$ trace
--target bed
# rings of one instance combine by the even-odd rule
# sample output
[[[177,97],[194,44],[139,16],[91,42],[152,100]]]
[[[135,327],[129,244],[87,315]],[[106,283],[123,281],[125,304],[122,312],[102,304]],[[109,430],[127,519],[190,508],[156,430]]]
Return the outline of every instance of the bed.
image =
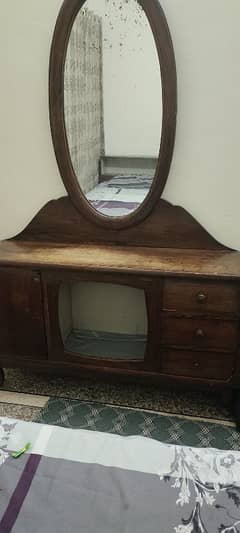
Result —
[[[136,175],[125,176],[116,176],[99,184],[87,194],[87,198],[93,207],[98,211],[105,215],[112,216],[120,216],[127,215],[138,208],[138,207],[143,201],[147,195],[152,184],[152,176],[148,175],[144,176]]]
[[[152,185],[157,163],[157,159],[152,157],[114,156],[102,156],[99,161],[99,183],[92,190],[87,193],[87,199],[96,210],[107,216],[122,216],[127,215],[138,208],[146,197]]]
[[[126,437],[84,430],[69,429],[19,421],[1,417],[0,425],[0,533],[74,533],[78,532],[93,533],[238,533],[240,529],[240,452],[203,449],[169,445],[140,436]],[[29,440],[32,448],[18,459],[13,459],[10,453],[23,447]]]

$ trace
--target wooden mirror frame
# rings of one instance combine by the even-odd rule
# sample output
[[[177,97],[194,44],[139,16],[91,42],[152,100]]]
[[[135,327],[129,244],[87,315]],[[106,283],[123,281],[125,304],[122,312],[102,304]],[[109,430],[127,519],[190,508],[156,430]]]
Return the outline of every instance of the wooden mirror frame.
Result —
[[[49,100],[50,120],[53,143],[58,166],[66,189],[73,204],[80,212],[93,222],[104,227],[112,229],[123,229],[135,225],[147,217],[161,196],[167,180],[172,159],[175,139],[177,107],[177,79],[175,57],[170,33],[166,18],[158,0],[138,0],[148,19],[155,41],[160,65],[162,84],[162,117],[161,140],[157,167],[150,191],[140,206],[134,211],[128,215],[120,217],[111,217],[98,213],[87,200],[80,186],[72,164],[66,132],[64,110],[64,70],[67,50],[70,34],[76,17],[86,0],[64,0],[56,24],[51,49],[49,75]]]

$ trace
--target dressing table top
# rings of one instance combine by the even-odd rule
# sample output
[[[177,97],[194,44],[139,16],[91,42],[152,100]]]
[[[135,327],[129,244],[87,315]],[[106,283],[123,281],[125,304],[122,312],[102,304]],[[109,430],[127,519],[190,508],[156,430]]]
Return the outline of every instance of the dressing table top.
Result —
[[[27,242],[21,241],[2,241],[0,245],[0,266],[32,268],[45,270],[54,269],[112,272],[129,274],[183,276],[196,276],[216,278],[240,279],[240,253],[228,250],[201,250],[136,247],[126,247],[107,245],[81,244],[83,245]]]

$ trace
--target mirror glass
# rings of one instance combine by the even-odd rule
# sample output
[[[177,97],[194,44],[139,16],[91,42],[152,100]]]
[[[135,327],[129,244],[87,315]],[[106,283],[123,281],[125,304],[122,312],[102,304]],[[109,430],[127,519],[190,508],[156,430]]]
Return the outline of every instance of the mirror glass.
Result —
[[[87,0],[79,11],[72,28],[67,49],[64,76],[64,107],[66,134],[73,168],[82,191],[91,205],[98,213],[110,217],[123,217],[136,210],[142,203],[148,194],[155,175],[160,147],[162,123],[162,98],[160,66],[156,46],[148,18],[137,0]]]

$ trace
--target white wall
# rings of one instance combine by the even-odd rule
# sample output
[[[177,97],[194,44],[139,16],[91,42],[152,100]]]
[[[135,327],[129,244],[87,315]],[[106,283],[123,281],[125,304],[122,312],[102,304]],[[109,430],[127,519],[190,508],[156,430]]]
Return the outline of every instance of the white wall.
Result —
[[[72,307],[73,327],[79,329],[90,329],[98,331],[107,331],[113,333],[136,334],[147,334],[147,313],[146,309],[144,291],[140,289],[136,289],[118,285],[112,285],[97,283],[77,283],[72,285]]]
[[[148,325],[147,322],[147,312],[145,299],[145,295],[143,290],[120,285],[116,285],[100,283],[79,282],[81,283],[62,284],[60,289],[59,304],[59,319],[63,340],[65,341],[72,328],[115,333],[134,334],[147,334]]]
[[[156,46],[150,26],[144,13],[140,17],[135,7],[135,2],[125,4],[125,12],[130,11],[127,21],[122,20],[118,22],[115,10],[112,17],[113,31],[105,20],[103,28],[103,36],[106,40],[104,48],[103,59],[104,116],[105,130],[105,149],[106,155],[134,156],[147,156],[158,157],[161,137],[162,111],[161,78],[159,63]],[[123,46],[119,47],[121,41]]]
[[[51,41],[56,18],[61,5],[61,0],[15,0],[11,2],[0,0],[0,55],[1,77],[0,118],[0,158],[1,164],[0,187],[0,238],[9,237],[21,231],[43,205],[50,200],[66,193],[60,177],[55,159],[51,138],[48,113],[48,66]]]
[[[87,0],[86,6],[102,18],[103,38],[103,85],[104,109],[105,153],[111,156],[145,156],[158,157],[161,135],[162,111],[161,78],[158,56],[154,38],[146,15],[135,0],[131,0],[127,3],[121,2],[121,11],[117,3],[95,0]]]
[[[204,227],[220,241],[231,247],[240,250],[240,233],[239,229],[240,217],[240,139],[239,135],[240,113],[240,34],[239,30],[240,10],[240,0],[161,0],[168,18],[174,43],[178,75],[178,121],[175,154],[168,182],[163,196],[174,203],[184,206]]]
[[[240,160],[239,137],[240,109],[240,43],[239,32],[240,4],[238,0],[162,0],[171,31],[175,49],[178,73],[178,122],[176,144],[173,163],[164,196],[167,199],[185,207],[218,239],[230,246],[240,249],[240,214],[239,209],[240,187]],[[1,75],[0,128],[0,152],[1,170],[0,193],[0,238],[9,237],[19,232],[45,203],[64,194],[64,189],[58,172],[51,141],[48,117],[48,64],[51,39],[61,0],[27,0],[8,2],[0,0],[0,53]]]

